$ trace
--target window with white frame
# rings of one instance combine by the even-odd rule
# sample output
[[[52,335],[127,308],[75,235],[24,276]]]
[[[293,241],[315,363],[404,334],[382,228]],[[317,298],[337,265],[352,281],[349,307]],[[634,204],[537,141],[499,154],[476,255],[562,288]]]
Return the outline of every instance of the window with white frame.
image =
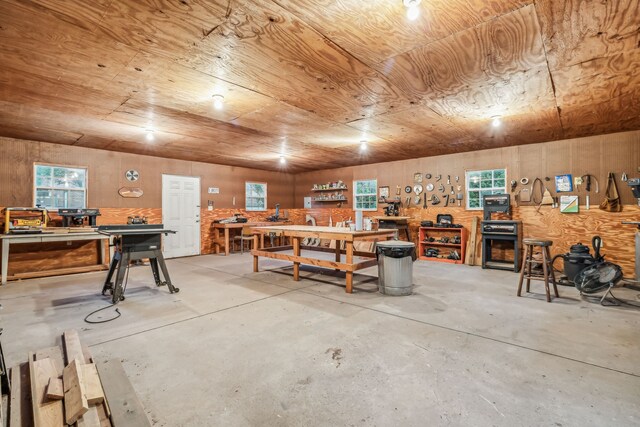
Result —
[[[246,202],[245,205],[247,211],[262,211],[266,210],[267,204],[267,184],[265,183],[245,182],[245,198]]]
[[[354,210],[373,211],[377,210],[377,179],[372,179],[370,180],[360,180],[354,181]]]
[[[466,189],[467,193],[466,204],[466,208],[470,210],[479,210],[483,209],[483,198],[485,195],[498,194],[503,194],[507,192],[506,183],[506,169],[490,169],[492,170],[470,171],[466,171]]]
[[[35,205],[49,209],[70,208],[85,208],[87,199],[87,169],[85,168],[60,166],[56,165],[34,164],[34,193]]]

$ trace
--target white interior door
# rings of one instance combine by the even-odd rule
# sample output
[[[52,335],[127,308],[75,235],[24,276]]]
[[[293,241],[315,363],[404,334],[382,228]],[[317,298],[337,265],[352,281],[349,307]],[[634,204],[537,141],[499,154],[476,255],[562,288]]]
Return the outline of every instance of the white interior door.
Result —
[[[165,257],[169,258],[196,255],[200,254],[200,181],[199,177],[168,175],[162,174],[162,211],[163,223],[165,228],[177,231],[177,234],[170,234],[164,237],[163,252]]]

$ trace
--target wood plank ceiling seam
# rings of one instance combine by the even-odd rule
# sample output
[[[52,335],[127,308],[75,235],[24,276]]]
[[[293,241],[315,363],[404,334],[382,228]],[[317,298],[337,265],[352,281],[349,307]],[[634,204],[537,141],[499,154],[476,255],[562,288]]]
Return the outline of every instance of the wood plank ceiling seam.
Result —
[[[548,47],[546,46],[542,31],[540,33],[540,39],[543,49],[545,57],[549,78],[551,83],[556,110],[558,119],[560,123],[561,138],[564,138],[564,127],[562,122],[562,118],[560,106],[558,104],[557,94],[556,87],[551,69],[549,62],[548,53]],[[536,12],[536,17],[540,26],[542,26],[540,22],[540,18],[537,9]]]

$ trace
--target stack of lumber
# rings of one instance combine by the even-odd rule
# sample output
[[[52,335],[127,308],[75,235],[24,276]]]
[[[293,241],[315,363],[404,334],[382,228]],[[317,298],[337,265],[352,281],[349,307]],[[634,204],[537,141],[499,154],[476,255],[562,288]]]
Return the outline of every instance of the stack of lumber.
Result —
[[[9,427],[60,427],[64,426],[87,427],[96,427],[151,426],[132,386],[127,377],[119,360],[112,360],[102,363],[95,363],[87,347],[81,344],[78,333],[72,329],[63,333],[63,347],[57,346],[29,353],[27,362],[13,366],[10,373]]]

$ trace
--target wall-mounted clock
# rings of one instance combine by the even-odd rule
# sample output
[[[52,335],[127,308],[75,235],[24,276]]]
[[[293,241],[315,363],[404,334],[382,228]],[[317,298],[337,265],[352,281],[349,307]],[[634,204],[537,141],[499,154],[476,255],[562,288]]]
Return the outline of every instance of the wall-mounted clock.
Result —
[[[133,170],[130,170],[126,171],[125,176],[128,181],[133,182],[138,180],[139,179],[139,175],[138,171],[131,169]]]

